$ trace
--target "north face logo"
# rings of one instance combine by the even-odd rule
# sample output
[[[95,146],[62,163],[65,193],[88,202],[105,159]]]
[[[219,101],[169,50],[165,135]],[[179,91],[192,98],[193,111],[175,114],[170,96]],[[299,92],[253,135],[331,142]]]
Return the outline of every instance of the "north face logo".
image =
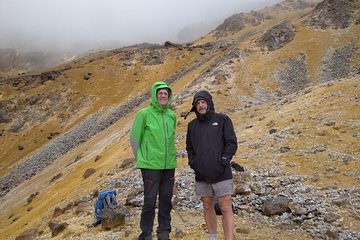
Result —
[[[218,126],[218,124],[219,123],[216,122],[212,123],[212,126]]]

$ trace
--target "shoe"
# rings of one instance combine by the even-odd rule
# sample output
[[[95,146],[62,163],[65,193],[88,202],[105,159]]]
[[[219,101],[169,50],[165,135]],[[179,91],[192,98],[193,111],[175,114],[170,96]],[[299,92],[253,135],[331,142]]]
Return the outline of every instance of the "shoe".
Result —
[[[95,227],[100,224],[101,224],[101,220],[97,220],[91,225],[94,227]]]

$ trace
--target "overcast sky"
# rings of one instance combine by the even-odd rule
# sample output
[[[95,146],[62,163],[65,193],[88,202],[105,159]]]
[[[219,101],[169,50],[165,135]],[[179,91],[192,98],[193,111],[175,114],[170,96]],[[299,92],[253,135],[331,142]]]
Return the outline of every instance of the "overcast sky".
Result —
[[[200,22],[207,22],[223,20],[233,14],[252,10],[256,10],[282,1],[280,0],[0,0],[0,48],[17,47],[25,47],[42,49],[46,48],[55,49],[68,49],[94,47],[107,47],[102,45],[121,43],[129,45],[143,42],[162,43],[168,40],[175,40],[180,30],[189,25]]]

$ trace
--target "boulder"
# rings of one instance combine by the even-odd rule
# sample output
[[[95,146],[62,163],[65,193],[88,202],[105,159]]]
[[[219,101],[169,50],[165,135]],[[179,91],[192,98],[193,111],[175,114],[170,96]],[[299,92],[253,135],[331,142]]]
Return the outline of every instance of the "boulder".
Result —
[[[262,214],[267,216],[280,215],[286,212],[291,212],[290,208],[289,207],[289,201],[286,197],[282,196],[279,196],[273,199],[267,199],[264,203],[262,207]]]
[[[85,179],[89,177],[97,171],[93,168],[90,168],[88,169],[84,172],[83,177]]]
[[[75,210],[75,212],[77,215],[81,213],[86,213],[88,208],[88,203],[86,202],[82,202],[78,204]]]
[[[128,212],[124,207],[117,205],[118,206],[114,206],[106,208],[103,209],[101,217],[102,217],[101,224],[102,222],[102,229],[107,230],[116,227],[120,225],[124,225],[125,223],[125,219]]]
[[[55,237],[56,236],[67,228],[68,224],[66,223],[60,223],[54,220],[51,220],[48,224],[48,225],[50,228],[52,233],[52,237]]]
[[[251,189],[250,186],[252,179],[251,175],[249,171],[239,171],[233,170],[233,175],[234,191],[233,196],[240,195],[246,195],[251,193]]]
[[[30,228],[32,229],[28,229],[23,232],[14,239],[16,240],[34,240],[38,237],[39,233],[39,232],[37,228]]]
[[[64,214],[65,210],[64,208],[61,208],[57,206],[57,208],[56,206],[53,212],[53,218],[55,218],[63,214]]]

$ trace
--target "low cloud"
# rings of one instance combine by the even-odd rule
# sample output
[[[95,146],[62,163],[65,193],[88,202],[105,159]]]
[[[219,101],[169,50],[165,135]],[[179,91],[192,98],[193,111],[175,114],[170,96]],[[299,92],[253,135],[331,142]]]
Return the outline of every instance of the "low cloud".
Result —
[[[220,21],[236,13],[259,9],[280,2],[280,0],[184,0],[74,0],[0,0],[0,48],[16,48],[46,50],[77,50],[82,51],[102,47],[117,47],[144,42],[161,43],[167,40],[179,41],[178,35],[181,30],[191,25],[203,22],[213,22]]]

